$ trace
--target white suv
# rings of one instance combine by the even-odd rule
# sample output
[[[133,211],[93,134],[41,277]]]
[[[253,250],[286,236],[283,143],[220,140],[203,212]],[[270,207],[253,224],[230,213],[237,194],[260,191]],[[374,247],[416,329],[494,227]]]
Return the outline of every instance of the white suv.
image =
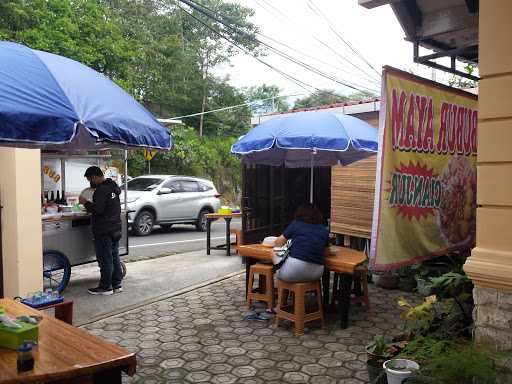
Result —
[[[206,214],[216,212],[220,206],[219,194],[211,181],[193,177],[166,175],[148,175],[134,178],[128,182],[128,192],[127,196],[128,208],[130,212],[128,221],[133,233],[139,236],[145,236],[150,234],[156,224],[164,228],[168,228],[177,223],[194,224],[198,231],[206,231]]]

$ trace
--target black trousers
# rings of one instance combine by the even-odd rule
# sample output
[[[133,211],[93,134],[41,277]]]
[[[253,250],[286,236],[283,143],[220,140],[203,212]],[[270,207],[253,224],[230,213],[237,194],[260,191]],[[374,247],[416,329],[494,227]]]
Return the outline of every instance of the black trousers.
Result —
[[[119,239],[117,235],[107,234],[101,234],[99,235],[95,235],[95,245],[96,255],[100,271],[100,280],[99,287],[108,290],[121,285],[122,277],[122,272],[119,255]]]

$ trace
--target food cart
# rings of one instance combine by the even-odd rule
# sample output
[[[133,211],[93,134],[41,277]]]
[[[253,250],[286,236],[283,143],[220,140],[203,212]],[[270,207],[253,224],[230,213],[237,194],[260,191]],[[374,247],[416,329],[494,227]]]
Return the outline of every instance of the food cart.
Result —
[[[90,215],[83,211],[79,212],[73,212],[68,204],[60,204],[61,212],[53,213],[42,212],[43,253],[43,285],[45,289],[55,289],[61,292],[65,289],[70,279],[72,267],[96,261]],[[75,154],[42,152],[41,159],[41,181],[43,197],[51,193],[55,198],[58,191],[60,198],[70,203],[76,201],[82,190],[88,187],[87,180],[83,177],[85,170],[90,166],[99,166],[104,172],[106,177],[110,177],[116,182],[120,183],[119,170],[121,161],[126,180],[126,166],[123,160],[117,160],[115,156],[110,153],[104,154]],[[123,205],[121,213],[122,229],[122,237],[120,241],[119,251],[121,257],[127,255],[129,250],[127,216],[126,206]],[[126,274],[126,266],[122,261],[123,278]],[[65,193],[65,199],[61,195]],[[122,202],[125,197],[121,196]]]

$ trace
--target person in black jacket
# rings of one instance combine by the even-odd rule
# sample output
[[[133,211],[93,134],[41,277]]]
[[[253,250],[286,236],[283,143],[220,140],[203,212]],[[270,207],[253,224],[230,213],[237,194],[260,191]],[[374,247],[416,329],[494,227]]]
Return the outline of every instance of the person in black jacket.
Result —
[[[87,169],[84,175],[90,183],[91,187],[95,189],[92,202],[87,200],[81,196],[79,200],[85,207],[88,212],[92,214],[92,229],[94,237],[95,247],[97,260],[100,268],[100,281],[98,286],[87,291],[94,295],[110,295],[114,293],[122,292],[122,271],[119,256],[119,241],[121,238],[121,208],[119,196],[121,191],[117,184],[109,178],[105,178],[103,173],[99,167],[93,166]]]

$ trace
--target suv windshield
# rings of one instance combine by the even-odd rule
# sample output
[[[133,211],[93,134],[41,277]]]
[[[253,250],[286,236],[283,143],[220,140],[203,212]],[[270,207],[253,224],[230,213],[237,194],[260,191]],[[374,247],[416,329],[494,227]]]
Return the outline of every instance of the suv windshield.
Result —
[[[157,187],[162,181],[164,179],[158,178],[149,178],[143,177],[145,178],[135,178],[128,182],[128,190],[131,191],[150,191]]]

